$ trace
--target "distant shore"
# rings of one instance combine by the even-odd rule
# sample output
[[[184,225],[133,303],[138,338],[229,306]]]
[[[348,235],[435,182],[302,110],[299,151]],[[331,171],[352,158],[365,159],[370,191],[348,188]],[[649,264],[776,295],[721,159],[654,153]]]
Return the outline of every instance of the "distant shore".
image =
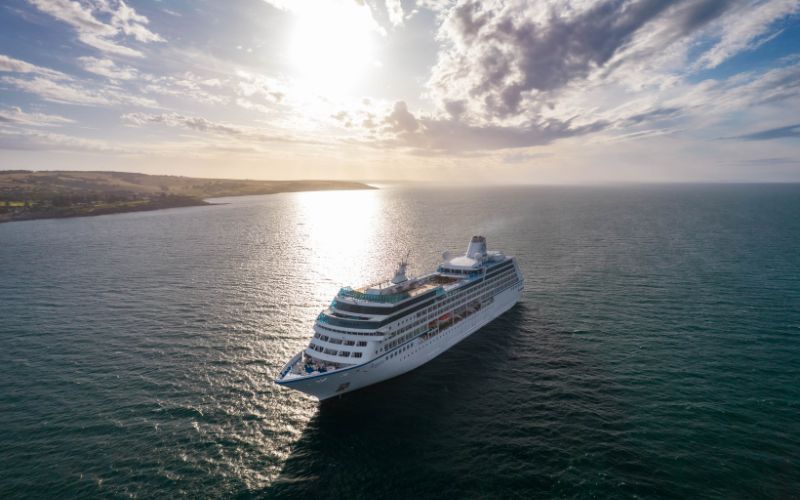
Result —
[[[139,201],[112,203],[84,204],[61,207],[49,207],[38,210],[30,210],[11,213],[0,213],[0,223],[27,220],[61,218],[94,216],[143,211],[147,211],[182,207],[211,205],[206,201],[190,197],[174,196],[164,196],[166,197]]]
[[[182,207],[212,205],[204,199],[210,198],[272,194],[287,192],[368,189],[376,188],[360,182],[321,180],[271,181],[196,178],[172,176],[159,176],[122,172],[40,171],[0,171],[0,223],[39,219],[92,216]]]

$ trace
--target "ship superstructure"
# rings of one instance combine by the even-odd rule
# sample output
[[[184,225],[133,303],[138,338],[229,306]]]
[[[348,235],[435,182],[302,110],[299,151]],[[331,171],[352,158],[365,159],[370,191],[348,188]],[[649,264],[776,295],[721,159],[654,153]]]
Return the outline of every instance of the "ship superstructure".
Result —
[[[312,395],[322,400],[376,383],[409,371],[431,360],[511,308],[520,299],[524,282],[515,258],[498,251],[488,251],[485,236],[473,236],[464,255],[451,256],[446,252],[436,272],[414,278],[406,277],[407,258],[399,264],[394,276],[387,281],[355,289],[347,287],[341,289],[328,307],[319,314],[313,328],[314,333],[307,347],[296,355],[284,366],[276,380],[280,384]]]

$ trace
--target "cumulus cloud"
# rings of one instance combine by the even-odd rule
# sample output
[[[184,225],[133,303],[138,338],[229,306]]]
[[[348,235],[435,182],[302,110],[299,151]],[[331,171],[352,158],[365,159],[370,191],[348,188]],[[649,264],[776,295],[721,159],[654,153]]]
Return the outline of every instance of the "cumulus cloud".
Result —
[[[667,18],[671,27],[666,33],[686,35],[721,15],[734,3],[728,0],[665,1],[653,0],[622,1],[541,3],[527,5],[523,2],[483,2],[476,0],[462,0],[446,15],[439,37],[447,46],[434,70],[430,83],[439,95],[450,101],[469,100],[479,103],[479,110],[488,116],[503,118],[521,112],[525,98],[555,92],[575,81],[587,78],[591,72],[606,65],[624,48],[630,46],[638,35],[645,32],[645,28],[659,18]]]
[[[407,133],[414,132],[419,128],[419,124],[416,118],[408,111],[406,103],[402,101],[399,101],[395,103],[393,111],[387,116],[385,121],[391,126],[392,130],[396,132]]]
[[[701,68],[710,68],[773,37],[778,33],[776,22],[800,11],[798,0],[544,0],[538,3],[521,0],[456,0],[422,2],[438,13],[440,23],[437,36],[441,48],[426,87],[437,111],[426,114],[413,113],[401,101],[385,116],[383,137],[394,135],[394,143],[440,151],[511,148],[545,144],[564,137],[603,131],[610,137],[629,138],[669,134],[725,113],[793,98],[800,94],[800,65],[791,60],[771,70],[752,74],[742,73],[718,80],[691,81],[690,77]]]
[[[146,26],[149,22],[147,18],[139,14],[122,0],[91,0],[87,2],[79,2],[72,0],[27,0],[31,5],[74,28],[77,32],[79,41],[101,51],[123,56],[138,57],[143,57],[142,52],[121,44],[117,39],[123,37],[130,37],[142,43],[163,42],[163,38],[149,30]],[[103,16],[108,19],[107,23],[96,16]]]
[[[384,137],[375,144],[382,146],[394,146],[408,148],[418,154],[456,154],[487,150],[521,148],[548,144],[557,139],[594,132],[604,128],[608,125],[600,121],[580,126],[575,126],[569,122],[554,120],[543,120],[516,126],[476,125],[449,118],[422,117],[418,118],[408,111],[407,104],[401,101],[396,103],[392,111],[384,119]]]
[[[766,0],[755,2],[740,0],[603,0],[598,2],[562,1],[537,2],[460,0],[441,11],[442,24],[437,37],[444,46],[428,83],[441,108],[452,114],[470,113],[472,118],[488,121],[511,121],[544,113],[558,103],[564,92],[623,81],[631,89],[649,85],[662,88],[680,81],[690,64],[685,61],[690,51],[703,47],[694,67],[712,67],[737,54],[775,35],[774,22],[799,11],[800,3],[795,0]]]

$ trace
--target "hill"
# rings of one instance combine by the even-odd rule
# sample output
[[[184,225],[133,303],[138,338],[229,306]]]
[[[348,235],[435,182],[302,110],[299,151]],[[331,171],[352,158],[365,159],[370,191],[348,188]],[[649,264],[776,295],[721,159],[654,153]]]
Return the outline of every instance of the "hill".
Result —
[[[208,204],[204,198],[267,194],[287,192],[327,190],[374,189],[366,184],[346,181],[312,180],[272,181],[198,178],[121,172],[84,171],[35,171],[14,170],[0,172],[0,222],[38,218],[65,217],[102,214]]]

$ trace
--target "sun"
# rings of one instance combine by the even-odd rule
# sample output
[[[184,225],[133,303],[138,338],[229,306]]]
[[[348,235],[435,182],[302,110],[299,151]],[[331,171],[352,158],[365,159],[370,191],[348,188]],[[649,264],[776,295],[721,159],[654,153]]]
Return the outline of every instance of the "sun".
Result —
[[[296,20],[289,44],[289,59],[296,76],[305,87],[322,94],[346,94],[354,90],[355,86],[362,81],[369,68],[374,65],[374,40],[380,29],[376,24],[367,5],[351,0],[327,0],[318,2],[299,2],[294,12]]]

